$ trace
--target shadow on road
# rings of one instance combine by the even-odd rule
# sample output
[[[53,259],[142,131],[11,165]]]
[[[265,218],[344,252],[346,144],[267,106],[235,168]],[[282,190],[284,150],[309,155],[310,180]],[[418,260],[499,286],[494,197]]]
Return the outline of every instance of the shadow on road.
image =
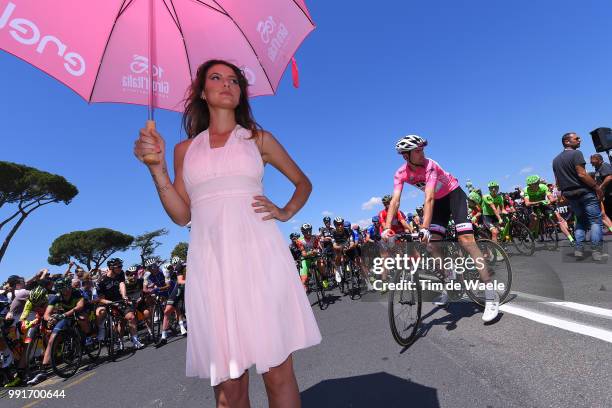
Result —
[[[436,306],[428,313],[422,317],[423,324],[422,322],[419,332],[419,337],[425,337],[434,325],[445,325],[446,330],[450,331],[456,329],[458,321],[463,318],[468,318],[474,315],[482,312],[482,308],[472,302],[453,302],[445,307]],[[426,321],[425,320],[440,310],[445,310],[448,314],[432,320]]]
[[[305,408],[315,407],[320,408],[328,407],[339,408],[347,407],[356,408],[384,407],[388,408],[409,406],[413,407],[432,408],[440,406],[435,388],[427,387],[383,372],[366,375],[322,381],[301,393],[302,405]]]

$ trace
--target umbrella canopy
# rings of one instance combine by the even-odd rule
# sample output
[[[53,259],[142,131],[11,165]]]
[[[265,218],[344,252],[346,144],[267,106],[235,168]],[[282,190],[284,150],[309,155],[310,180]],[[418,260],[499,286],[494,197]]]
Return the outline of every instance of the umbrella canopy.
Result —
[[[65,84],[89,102],[114,102],[145,105],[181,112],[185,93],[200,64],[209,59],[224,59],[242,68],[249,83],[249,96],[273,94],[290,60],[305,37],[315,28],[303,0],[61,0],[0,0],[0,48],[30,63]]]

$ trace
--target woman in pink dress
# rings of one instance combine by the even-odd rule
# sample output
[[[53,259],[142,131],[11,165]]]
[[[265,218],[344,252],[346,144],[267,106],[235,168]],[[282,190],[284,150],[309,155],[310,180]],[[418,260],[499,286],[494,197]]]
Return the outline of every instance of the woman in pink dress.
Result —
[[[284,238],[274,220],[287,221],[303,207],[312,189],[310,181],[273,136],[259,127],[252,116],[247,93],[247,81],[239,68],[229,62],[214,60],[200,66],[185,104],[183,122],[188,138],[174,147],[174,182],[170,181],[165,159],[165,142],[156,130],[142,129],[133,151],[141,162],[146,154],[158,154],[159,164],[147,164],[164,208],[174,222],[182,226],[191,222],[190,242],[187,260],[189,272],[186,282],[185,301],[190,330],[187,339],[186,375],[209,378],[214,389],[218,407],[248,407],[248,368],[255,364],[257,372],[262,374],[271,407],[300,407],[299,391],[292,364],[291,352],[317,344],[321,341],[321,335]],[[279,207],[263,195],[262,178],[265,163],[271,163],[295,185],[294,194],[285,206]]]

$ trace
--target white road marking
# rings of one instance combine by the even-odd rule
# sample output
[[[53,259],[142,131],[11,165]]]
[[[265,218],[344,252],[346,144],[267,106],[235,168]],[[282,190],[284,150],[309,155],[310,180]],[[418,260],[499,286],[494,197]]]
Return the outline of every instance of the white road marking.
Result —
[[[558,299],[550,298],[526,293],[513,291],[512,293],[518,295],[520,302],[520,298],[524,298],[534,300],[549,305],[562,308],[576,311],[587,314],[603,317],[608,319],[612,319],[612,309],[608,309],[584,304],[574,302],[562,301]]]
[[[518,306],[510,304],[506,304],[499,307],[500,311],[506,312],[512,314],[540,323],[548,325],[572,332],[599,339],[607,342],[612,343],[612,331],[584,324],[569,320],[562,319],[531,310]]]

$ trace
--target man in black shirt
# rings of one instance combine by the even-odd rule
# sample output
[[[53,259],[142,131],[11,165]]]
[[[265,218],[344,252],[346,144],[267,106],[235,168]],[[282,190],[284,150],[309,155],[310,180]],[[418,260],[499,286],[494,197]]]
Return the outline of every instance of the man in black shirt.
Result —
[[[102,276],[96,286],[99,302],[102,307],[97,308],[96,313],[98,328],[98,340],[103,340],[105,336],[104,327],[104,321],[106,317],[106,310],[103,305],[124,300],[125,304],[117,306],[119,310],[128,322],[132,343],[136,349],[140,349],[145,346],[138,340],[137,333],[137,322],[128,297],[125,280],[125,275],[122,269],[123,264],[120,258],[113,258],[106,263],[109,268],[108,273]]]
[[[609,164],[604,162],[602,155],[598,154],[593,154],[590,159],[591,164],[595,169],[595,179],[600,186],[604,194],[604,198],[603,200],[605,212],[608,218],[612,218],[612,166]],[[611,227],[610,231],[612,231]]]
[[[556,179],[556,183],[572,209],[576,217],[575,232],[576,244],[574,254],[576,258],[581,259],[584,255],[583,251],[586,232],[590,227],[591,233],[592,258],[597,261],[602,261],[602,237],[600,200],[604,197],[601,189],[585,170],[585,162],[583,154],[579,150],[581,139],[575,132],[563,134],[562,143],[565,149],[553,161],[553,169]]]

